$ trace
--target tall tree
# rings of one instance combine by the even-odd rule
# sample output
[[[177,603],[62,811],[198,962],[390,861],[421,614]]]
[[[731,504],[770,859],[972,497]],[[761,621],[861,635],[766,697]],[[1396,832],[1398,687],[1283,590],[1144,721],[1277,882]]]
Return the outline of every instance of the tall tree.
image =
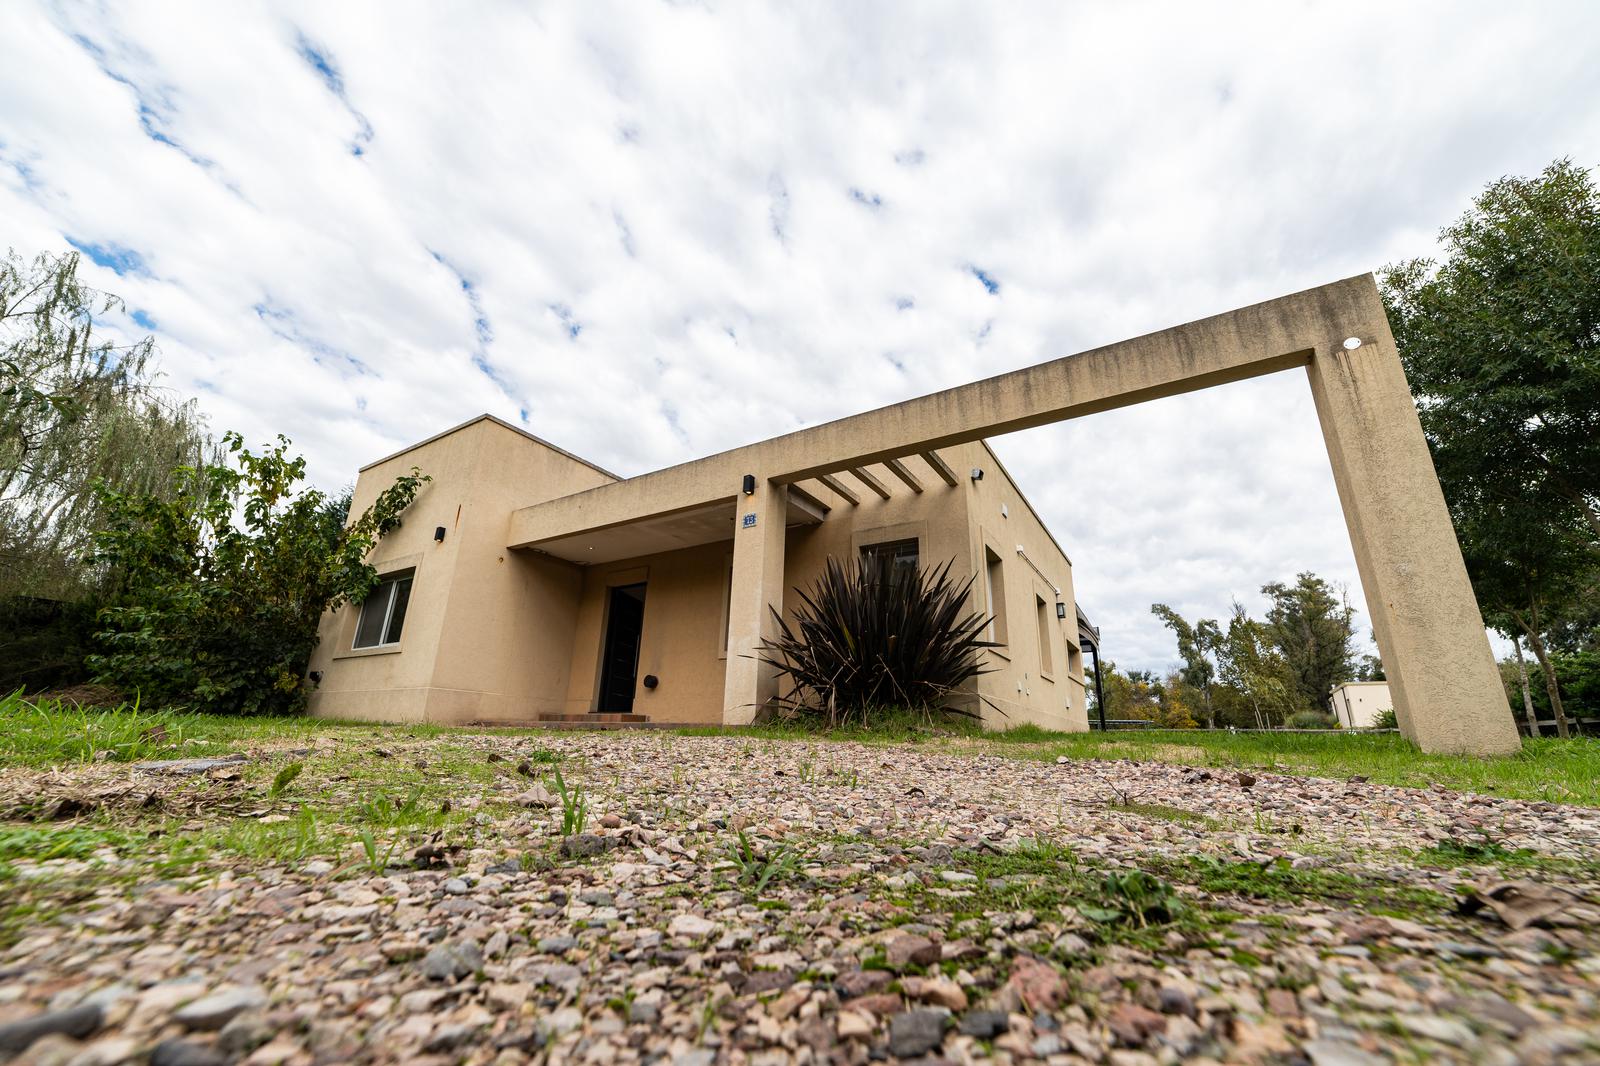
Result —
[[[122,346],[96,332],[100,320],[123,309],[119,299],[86,286],[78,276],[78,254],[41,255],[28,263],[12,252],[0,260],[0,598],[18,595],[71,598],[82,594],[92,533],[105,524],[105,511],[93,488],[102,482],[116,491],[146,493],[170,499],[177,491],[175,468],[199,464],[213,453],[205,427],[193,404],[177,402],[155,384],[150,338]]]
[[[1466,214],[1440,233],[1445,260],[1417,259],[1386,268],[1382,275],[1390,320],[1436,461],[1480,482],[1484,494],[1505,494],[1546,514],[1577,518],[1593,543],[1600,544],[1600,193],[1589,170],[1561,159],[1535,178],[1506,177],[1489,185]]]
[[[1215,728],[1216,723],[1212,695],[1212,684],[1216,676],[1216,668],[1212,660],[1223,644],[1222,633],[1216,621],[1211,619],[1199,619],[1192,625],[1169,606],[1161,603],[1151,605],[1151,610],[1176,636],[1179,653],[1185,664],[1178,676],[1199,695],[1201,709],[1208,728]]]
[[[1274,728],[1280,726],[1293,714],[1306,708],[1300,701],[1292,673],[1285,658],[1273,645],[1271,632],[1266,625],[1249,617],[1242,604],[1234,602],[1232,617],[1219,654],[1219,675],[1224,684],[1239,693],[1248,705],[1256,728]]]
[[[1292,586],[1277,582],[1263,586],[1262,591],[1272,601],[1265,623],[1274,648],[1282,655],[1302,703],[1309,708],[1325,711],[1332,687],[1354,676],[1354,611],[1341,591],[1311,572],[1301,572]]]

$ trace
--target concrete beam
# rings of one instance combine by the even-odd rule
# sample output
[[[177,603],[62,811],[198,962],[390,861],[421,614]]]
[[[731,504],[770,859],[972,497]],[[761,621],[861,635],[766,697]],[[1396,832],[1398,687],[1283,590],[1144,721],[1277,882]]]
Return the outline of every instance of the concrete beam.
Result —
[[[748,472],[782,483],[967,442],[1304,365],[1327,334],[1326,324],[1360,315],[1364,297],[1376,292],[1371,275],[1363,275],[886,407],[820,425],[516,511],[511,519],[507,545],[514,547],[703,503]]]
[[[923,493],[923,486],[905,465],[901,459],[890,459],[885,461],[885,466],[915,493]]]
[[[846,487],[832,474],[818,474],[815,478],[834,493],[854,506],[859,505],[860,499],[855,493]]]
[[[958,483],[955,473],[937,452],[930,450],[920,453],[920,456],[948,486],[955,487]]]
[[[891,498],[891,494],[885,485],[874,476],[864,469],[859,467],[850,468],[849,473],[865,486],[876,494],[882,499],[887,500]]]
[[[831,509],[828,505],[809,492],[797,485],[789,485],[789,502],[812,515],[818,522],[822,521]]]

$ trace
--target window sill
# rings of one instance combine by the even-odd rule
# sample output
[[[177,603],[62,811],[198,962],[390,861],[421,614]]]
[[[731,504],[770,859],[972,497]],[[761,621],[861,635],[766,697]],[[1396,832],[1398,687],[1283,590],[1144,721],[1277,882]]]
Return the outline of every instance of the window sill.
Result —
[[[336,653],[331,657],[336,661],[342,659],[401,653],[402,645],[394,645],[357,649],[349,649]]]
[[[1055,682],[1055,678],[1052,673],[1047,673],[1041,670],[1038,676],[1043,680],[1051,682],[1053,685]]]

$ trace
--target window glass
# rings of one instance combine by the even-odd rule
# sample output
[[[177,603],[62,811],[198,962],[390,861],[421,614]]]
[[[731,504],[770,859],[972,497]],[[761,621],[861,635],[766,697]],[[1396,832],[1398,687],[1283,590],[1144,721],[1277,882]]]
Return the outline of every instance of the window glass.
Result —
[[[353,647],[357,649],[379,647],[398,643],[406,614],[413,578],[411,571],[383,578],[362,603]]]
[[[385,644],[399,643],[412,585],[412,578],[408,576],[395,581],[393,602],[384,641]]]
[[[873,561],[882,560],[888,563],[894,571],[908,570],[914,573],[919,564],[918,542],[915,538],[899,541],[863,546],[860,552],[864,561]]]

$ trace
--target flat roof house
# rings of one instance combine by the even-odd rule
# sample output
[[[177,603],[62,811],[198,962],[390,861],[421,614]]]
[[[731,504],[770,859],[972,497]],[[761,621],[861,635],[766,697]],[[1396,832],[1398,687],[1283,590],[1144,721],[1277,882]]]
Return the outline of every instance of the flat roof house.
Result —
[[[1070,562],[987,444],[981,440],[787,481],[779,490],[745,477],[697,491],[712,502],[616,522],[597,512],[563,535],[543,536],[528,528],[532,510],[556,500],[583,513],[588,491],[629,483],[498,418],[486,414],[361,469],[352,506],[359,510],[412,465],[433,477],[371,559],[383,581],[370,597],[325,616],[311,670],[320,678],[310,708],[317,715],[396,721],[516,723],[590,721],[589,715],[625,715],[653,723],[747,723],[773,689],[767,677],[746,685],[740,671],[771,672],[744,653],[768,632],[766,619],[740,618],[733,596],[736,540],[779,539],[783,609],[821,573],[825,560],[883,553],[899,564],[930,566],[949,562],[958,581],[974,575],[972,607],[995,616],[992,638],[1005,646],[984,652],[992,671],[973,680],[971,705],[992,725],[1035,724],[1064,731],[1087,729],[1083,666]],[[722,455],[739,469],[740,450]],[[694,468],[694,462],[646,478]]]

